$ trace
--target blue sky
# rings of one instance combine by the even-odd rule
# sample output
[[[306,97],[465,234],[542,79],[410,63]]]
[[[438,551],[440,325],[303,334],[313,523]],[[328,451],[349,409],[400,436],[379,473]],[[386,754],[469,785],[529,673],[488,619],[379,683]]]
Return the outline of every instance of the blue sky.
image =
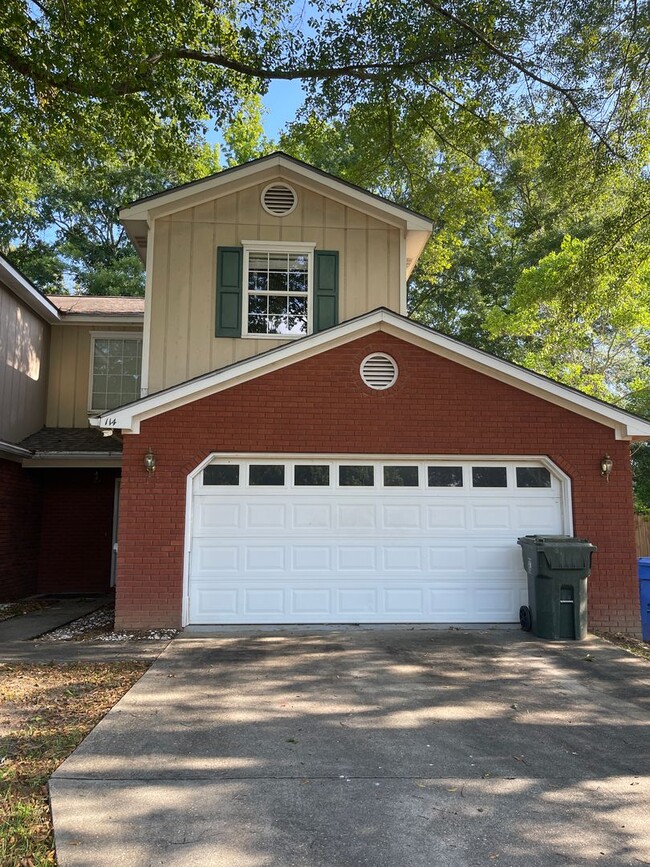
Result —
[[[294,118],[297,111],[304,101],[304,93],[299,81],[275,81],[270,84],[268,93],[263,100],[268,112],[263,121],[266,135],[274,140],[286,123]]]

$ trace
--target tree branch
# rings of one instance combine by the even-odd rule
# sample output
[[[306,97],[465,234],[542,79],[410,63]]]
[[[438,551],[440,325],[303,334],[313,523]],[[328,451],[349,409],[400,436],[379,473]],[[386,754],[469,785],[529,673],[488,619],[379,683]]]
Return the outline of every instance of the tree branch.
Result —
[[[614,149],[608,140],[588,119],[581,109],[570,88],[565,87],[537,73],[514,55],[501,49],[486,35],[472,24],[460,18],[452,12],[445,9],[433,0],[421,0],[421,2],[442,17],[452,22],[473,36],[493,53],[521,72],[525,76],[562,96],[571,106],[581,121],[598,139],[611,155],[621,159],[621,154]]]

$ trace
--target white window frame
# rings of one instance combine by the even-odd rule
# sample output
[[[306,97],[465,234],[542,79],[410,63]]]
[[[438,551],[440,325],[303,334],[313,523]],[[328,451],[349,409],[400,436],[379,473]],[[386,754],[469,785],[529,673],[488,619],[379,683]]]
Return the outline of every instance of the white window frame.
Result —
[[[249,296],[248,287],[249,257],[251,252],[299,253],[307,256],[308,263],[307,268],[308,283],[307,296],[307,335],[313,333],[314,259],[315,242],[265,241],[242,240],[241,243],[243,250],[242,288],[242,337],[266,340],[291,340],[303,338],[306,334],[264,334],[248,332],[248,302]]]
[[[143,347],[143,335],[140,331],[126,332],[111,331],[109,332],[91,332],[89,373],[88,384],[88,393],[87,404],[89,413],[103,413],[110,412],[110,409],[99,409],[92,406],[93,392],[94,363],[95,341],[103,339],[124,339],[139,340],[141,344],[141,358],[140,381],[140,388],[142,381],[142,370],[144,366],[144,358],[142,353]]]

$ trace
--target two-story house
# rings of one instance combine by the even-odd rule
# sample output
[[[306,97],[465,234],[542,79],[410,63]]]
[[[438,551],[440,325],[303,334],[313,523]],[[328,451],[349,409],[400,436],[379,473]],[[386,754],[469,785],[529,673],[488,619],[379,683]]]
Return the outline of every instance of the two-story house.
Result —
[[[117,627],[134,628],[204,624],[433,622],[495,623],[516,621],[528,592],[517,537],[529,533],[585,535],[598,546],[589,590],[590,625],[633,632],[640,630],[628,444],[650,437],[649,422],[417,324],[407,317],[406,282],[432,230],[431,220],[279,153],[133,203],[119,215],[147,267],[144,316],[122,299],[59,299],[33,314],[49,328],[46,410],[8,439],[13,477],[41,490],[37,589],[66,589],[66,563],[86,564],[89,583],[109,584],[111,550],[116,549]],[[43,450],[53,436],[66,443],[66,457]],[[91,515],[93,489],[99,515]],[[603,474],[606,456],[614,466]]]

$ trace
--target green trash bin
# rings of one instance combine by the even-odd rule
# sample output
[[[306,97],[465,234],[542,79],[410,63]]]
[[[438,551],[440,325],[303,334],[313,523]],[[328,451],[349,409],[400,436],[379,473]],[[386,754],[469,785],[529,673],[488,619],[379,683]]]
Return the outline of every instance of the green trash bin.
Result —
[[[520,608],[520,620],[522,628],[532,632],[540,638],[555,640],[580,640],[585,638],[587,633],[587,579],[591,570],[592,555],[598,549],[586,539],[567,536],[528,535],[517,539],[522,549],[523,562],[528,576],[528,605]]]

